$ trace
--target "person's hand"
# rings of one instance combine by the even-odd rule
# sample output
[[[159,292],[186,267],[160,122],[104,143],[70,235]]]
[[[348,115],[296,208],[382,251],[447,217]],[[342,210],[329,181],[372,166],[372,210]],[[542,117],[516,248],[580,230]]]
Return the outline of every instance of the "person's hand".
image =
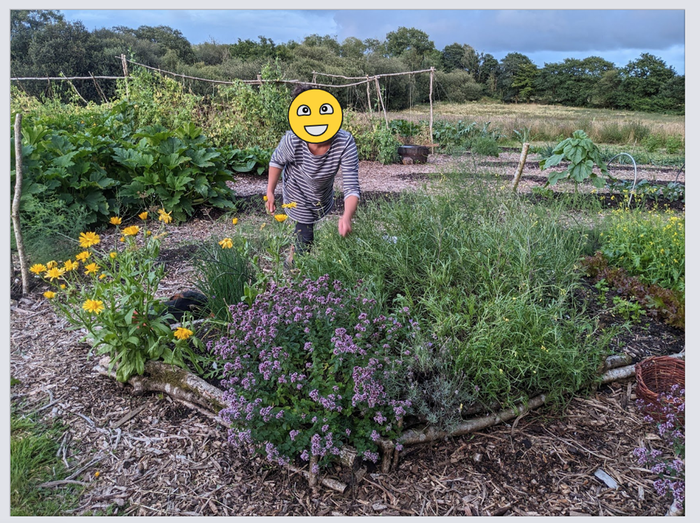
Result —
[[[339,233],[342,237],[346,237],[352,230],[351,219],[343,216],[339,220],[338,225],[338,229]]]
[[[267,195],[266,208],[269,213],[273,213],[275,210],[275,203],[274,205],[275,200],[274,193],[268,192]]]

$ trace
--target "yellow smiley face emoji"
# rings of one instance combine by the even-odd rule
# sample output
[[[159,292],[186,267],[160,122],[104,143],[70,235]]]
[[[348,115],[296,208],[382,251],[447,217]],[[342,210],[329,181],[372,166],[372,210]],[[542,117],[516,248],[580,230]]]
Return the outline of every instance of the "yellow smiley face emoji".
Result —
[[[290,106],[288,116],[290,127],[293,133],[302,140],[309,143],[322,143],[328,141],[337,133],[341,126],[343,117],[341,107],[337,99],[327,91],[319,89],[310,89],[299,94],[292,102]]]

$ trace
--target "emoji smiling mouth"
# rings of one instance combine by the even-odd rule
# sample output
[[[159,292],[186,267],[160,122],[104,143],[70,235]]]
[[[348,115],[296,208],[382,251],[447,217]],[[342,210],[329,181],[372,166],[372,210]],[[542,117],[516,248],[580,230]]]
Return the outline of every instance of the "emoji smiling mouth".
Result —
[[[305,131],[310,135],[315,136],[319,136],[326,132],[327,128],[328,130],[328,125],[313,125],[309,126],[304,126]]]

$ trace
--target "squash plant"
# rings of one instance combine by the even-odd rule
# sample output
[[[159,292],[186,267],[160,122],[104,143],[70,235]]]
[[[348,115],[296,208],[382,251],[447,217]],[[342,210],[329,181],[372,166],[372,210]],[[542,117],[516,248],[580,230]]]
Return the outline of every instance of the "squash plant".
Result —
[[[599,167],[601,174],[608,175],[607,165],[600,151],[583,130],[575,130],[571,137],[564,140],[555,146],[550,156],[540,160],[540,169],[544,170],[556,166],[564,160],[569,162],[565,171],[551,172],[548,176],[547,186],[554,185],[561,179],[569,179],[574,180],[577,189],[579,184],[588,178],[596,188],[603,188],[605,184],[605,179],[593,171],[594,165]]]

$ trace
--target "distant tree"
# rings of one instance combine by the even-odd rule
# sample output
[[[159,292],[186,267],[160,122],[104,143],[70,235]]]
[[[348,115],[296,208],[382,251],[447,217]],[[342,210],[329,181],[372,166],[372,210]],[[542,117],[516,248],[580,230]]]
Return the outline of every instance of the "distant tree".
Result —
[[[571,106],[585,107],[591,104],[596,84],[600,81],[606,72],[614,69],[614,64],[599,57],[592,56],[582,60],[568,58],[558,63],[547,63],[540,71],[537,83],[537,89],[539,96],[543,101]]]
[[[464,44],[454,43],[444,47],[442,51],[442,59],[443,67],[445,72],[450,72],[454,70],[466,70],[468,65],[467,60],[468,49],[472,48]]]
[[[513,77],[513,80],[511,86],[516,93],[514,97],[514,102],[530,102],[535,90],[535,82],[538,74],[538,70],[536,65],[532,63],[522,63]]]
[[[672,67],[668,67],[664,61],[659,58],[648,53],[642,53],[639,58],[630,62],[622,70],[621,95],[619,101],[623,108],[641,111],[651,111],[670,110],[677,102],[663,98],[662,94],[668,85],[673,85],[676,74]]]
[[[363,41],[364,44],[368,53],[374,54],[382,56],[389,56],[386,47],[386,42],[371,38],[368,38]]]
[[[311,47],[324,47],[329,49],[337,56],[341,56],[341,46],[338,42],[336,36],[327,35],[321,36],[317,34],[313,34],[305,37],[302,44]]]
[[[604,73],[592,89],[591,96],[592,105],[599,107],[612,109],[620,106],[618,99],[621,95],[620,90],[622,83],[622,77],[621,72],[617,69],[612,69]]]
[[[245,61],[260,59],[275,59],[277,52],[277,47],[272,40],[262,36],[258,36],[258,43],[249,39],[243,40],[239,38],[237,43],[229,45],[229,54],[231,58],[236,58]]]
[[[432,63],[439,63],[440,55],[434,55],[435,48],[434,42],[430,40],[428,34],[418,29],[414,28],[399,27],[396,31],[387,33],[386,38],[386,48],[389,56],[402,58],[407,64],[411,68],[415,70],[423,66],[425,58],[430,57]]]
[[[358,38],[354,37],[347,37],[342,43],[340,47],[340,56],[347,58],[356,59],[362,59],[367,51],[367,45],[363,41]]]
[[[51,10],[11,10],[10,14],[11,30],[11,62],[25,59],[29,46],[34,35],[48,25],[64,21],[64,16],[57,11]]]
[[[506,55],[500,62],[497,71],[497,89],[503,101],[508,102],[517,102],[519,98],[521,89],[528,87],[528,79],[532,73],[532,69],[530,66],[534,65],[530,59],[522,53],[512,52]],[[515,80],[517,85],[513,86]],[[534,81],[534,77],[530,80]]]
[[[113,29],[120,33],[134,36],[138,39],[153,42],[159,46],[161,58],[165,56],[168,50],[173,50],[179,61],[189,64],[193,64],[197,59],[190,43],[182,34],[179,30],[173,29],[167,26],[140,26],[137,30],[122,26],[118,26]]]
[[[230,46],[226,44],[219,44],[213,40],[210,42],[206,42],[193,46],[193,50],[195,54],[197,62],[201,62],[205,65],[219,65],[225,62],[230,56]]]

